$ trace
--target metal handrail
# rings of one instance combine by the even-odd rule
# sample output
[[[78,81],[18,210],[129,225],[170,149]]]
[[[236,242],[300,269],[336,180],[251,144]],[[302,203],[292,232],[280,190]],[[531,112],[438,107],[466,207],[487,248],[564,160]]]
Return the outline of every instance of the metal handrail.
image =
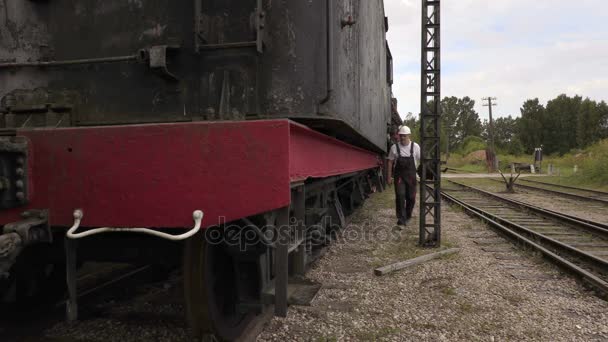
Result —
[[[122,228],[106,227],[94,228],[83,232],[77,233],[76,232],[79,228],[84,215],[83,211],[80,209],[76,209],[73,214],[74,219],[74,223],[67,233],[66,236],[71,239],[79,239],[98,234],[114,232],[122,232],[146,234],[172,241],[181,241],[190,238],[200,231],[202,221],[204,214],[200,209],[193,212],[194,227],[187,232],[179,235],[175,235],[169,234],[148,228]]]

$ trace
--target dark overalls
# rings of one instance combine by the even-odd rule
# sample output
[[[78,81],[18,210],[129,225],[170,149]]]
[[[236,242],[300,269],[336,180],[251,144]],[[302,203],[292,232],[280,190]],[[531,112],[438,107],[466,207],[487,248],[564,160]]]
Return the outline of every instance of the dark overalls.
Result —
[[[416,189],[416,169],[414,155],[414,142],[411,142],[410,157],[402,157],[398,142],[396,145],[398,159],[395,160],[394,173],[394,179],[396,198],[396,213],[399,222],[403,224],[412,217],[412,213],[415,205]]]

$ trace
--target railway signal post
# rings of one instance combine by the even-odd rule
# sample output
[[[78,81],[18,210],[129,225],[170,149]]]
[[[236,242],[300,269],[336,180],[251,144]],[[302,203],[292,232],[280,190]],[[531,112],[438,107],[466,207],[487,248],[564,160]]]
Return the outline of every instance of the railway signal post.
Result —
[[[429,247],[439,247],[441,243],[441,184],[440,161],[440,117],[441,113],[440,50],[440,0],[422,0],[422,7],[421,94],[421,163],[422,171],[420,177],[420,226],[419,245]]]

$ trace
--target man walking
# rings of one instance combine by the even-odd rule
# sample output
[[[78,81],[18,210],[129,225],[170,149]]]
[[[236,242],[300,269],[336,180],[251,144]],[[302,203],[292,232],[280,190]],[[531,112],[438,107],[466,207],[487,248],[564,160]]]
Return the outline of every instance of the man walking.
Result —
[[[405,126],[401,126],[399,130],[399,142],[391,147],[388,157],[388,180],[389,184],[395,183],[397,225],[404,227],[411,218],[415,203],[417,181],[416,183],[416,173],[417,167],[420,162],[420,146],[416,143],[411,141],[411,131],[409,127]]]

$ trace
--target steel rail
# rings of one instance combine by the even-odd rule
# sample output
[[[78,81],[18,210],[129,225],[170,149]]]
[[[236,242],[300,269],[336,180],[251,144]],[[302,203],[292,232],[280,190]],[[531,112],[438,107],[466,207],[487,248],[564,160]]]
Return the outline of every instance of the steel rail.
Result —
[[[516,186],[528,189],[547,192],[549,193],[561,195],[567,197],[589,201],[594,201],[599,202],[604,204],[608,204],[608,200],[606,200],[580,195],[575,194],[561,191],[542,188],[528,185],[519,184],[515,184],[515,187]],[[502,183],[502,181],[493,179],[493,181],[499,182]]]
[[[483,214],[483,210],[474,207],[450,195],[444,190],[441,195],[447,200],[460,206],[469,214],[477,217],[489,224],[500,232],[512,238],[533,249],[538,251],[558,265],[577,275],[599,290],[608,295],[608,282],[607,282],[595,275],[571,262],[554,252],[531,240],[494,220],[490,217]]]
[[[555,184],[551,183],[538,181],[536,180],[531,180],[527,179],[523,178],[525,179],[519,179],[526,182],[527,182],[545,185],[558,187],[575,190],[586,192],[594,193],[600,195],[608,196],[608,192],[589,189],[563,185],[559,184]]]
[[[473,209],[503,224],[511,227],[519,231],[532,236],[539,241],[542,241],[556,248],[567,252],[575,257],[585,260],[593,264],[593,266],[605,272],[608,272],[608,261],[571,246],[555,239],[544,235],[519,224],[471,205]]]
[[[559,219],[567,222],[568,224],[583,228],[593,233],[597,233],[608,238],[608,225],[606,224],[574,216],[561,213],[536,206],[523,202],[503,197],[481,189],[472,186],[449,180],[452,183],[467,188],[471,189],[509,204],[519,206],[549,218]]]

